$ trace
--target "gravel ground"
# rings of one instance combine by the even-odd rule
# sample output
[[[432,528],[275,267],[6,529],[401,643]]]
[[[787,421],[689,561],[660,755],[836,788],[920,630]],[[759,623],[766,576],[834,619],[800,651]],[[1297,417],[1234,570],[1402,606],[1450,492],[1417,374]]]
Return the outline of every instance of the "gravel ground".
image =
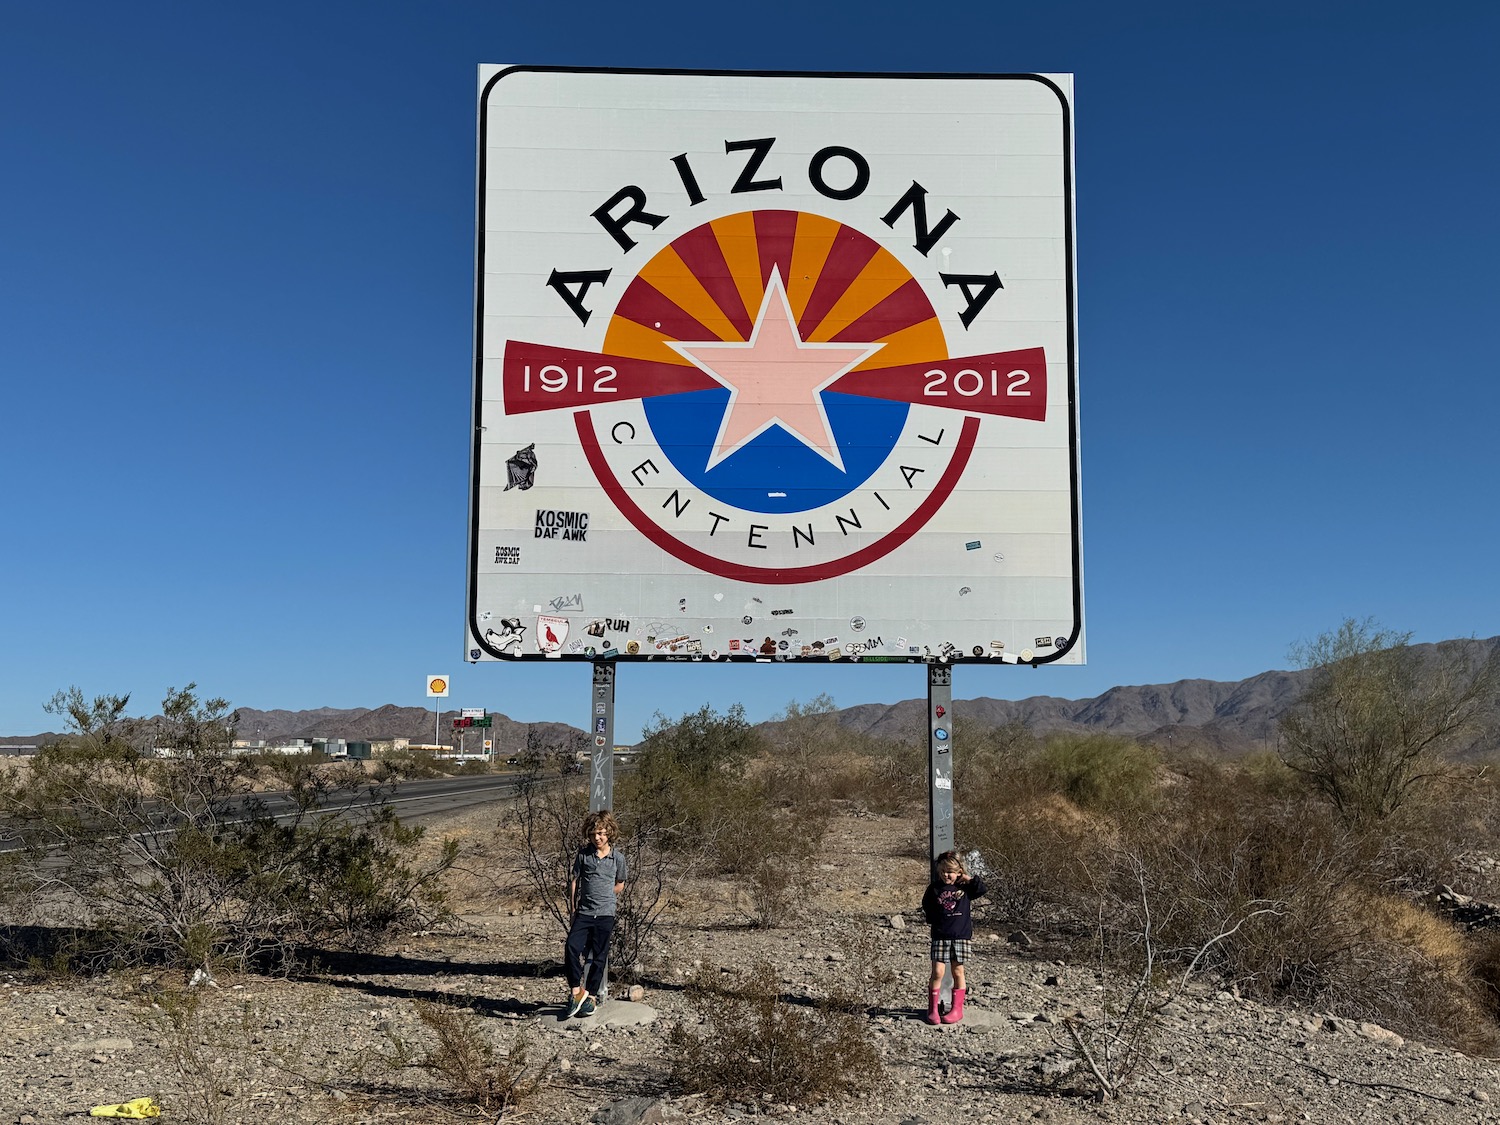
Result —
[[[617,999],[605,1007],[613,1020],[561,1020],[560,934],[550,920],[515,903],[481,903],[450,932],[405,936],[373,956],[344,959],[321,973],[289,978],[231,977],[192,989],[170,974],[120,976],[92,981],[35,983],[18,974],[0,980],[0,1125],[61,1122],[94,1106],[150,1095],[163,1106],[162,1120],[188,1122],[372,1123],[445,1120],[442,1083],[425,1070],[391,1066],[398,1040],[424,1048],[433,1040],[414,1010],[417,999],[461,998],[474,1005],[483,1032],[502,1049],[523,1038],[534,1061],[552,1058],[546,1079],[513,1119],[537,1123],[731,1120],[764,1116],[787,1122],[920,1125],[954,1120],[1076,1122],[1500,1122],[1500,1070],[1495,1062],[1403,1040],[1378,1026],[1256,1004],[1206,985],[1180,997],[1163,1013],[1146,1065],[1117,1101],[1099,1103],[1047,1082],[1061,1061],[1065,1017],[1096,1018],[1115,983],[1050,959],[976,906],[976,953],[969,972],[971,1017],[959,1025],[931,1028],[917,1018],[926,993],[926,935],[915,910],[926,865],[910,853],[924,826],[908,820],[851,815],[834,821],[799,923],[770,931],[750,928],[727,885],[700,883],[660,923],[640,1005]],[[791,1001],[814,1000],[852,971],[849,935],[861,936],[871,962],[901,975],[870,1023],[885,1069],[860,1096],[817,1106],[712,1104],[667,1089],[666,1032],[677,1021],[695,1022],[680,982],[698,965],[733,969],[768,959]],[[434,828],[482,837],[485,813]]]

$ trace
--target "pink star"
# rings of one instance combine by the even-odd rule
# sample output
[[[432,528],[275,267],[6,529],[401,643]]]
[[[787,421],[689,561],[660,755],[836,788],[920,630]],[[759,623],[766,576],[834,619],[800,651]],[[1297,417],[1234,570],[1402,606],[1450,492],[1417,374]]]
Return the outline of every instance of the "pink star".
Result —
[[[843,472],[842,458],[831,429],[820,391],[884,346],[878,343],[856,345],[802,342],[778,271],[773,269],[749,342],[667,343],[730,391],[730,397],[707,466],[709,470],[774,425],[778,425]]]

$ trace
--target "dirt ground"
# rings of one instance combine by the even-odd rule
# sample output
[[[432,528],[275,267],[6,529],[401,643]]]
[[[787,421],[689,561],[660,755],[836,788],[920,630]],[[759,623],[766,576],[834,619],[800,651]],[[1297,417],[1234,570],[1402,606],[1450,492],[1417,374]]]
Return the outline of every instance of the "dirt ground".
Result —
[[[466,1111],[437,1074],[400,1063],[432,1048],[435,1036],[416,1014],[419,999],[470,1004],[479,1034],[502,1052],[521,1052],[544,1074],[539,1087],[507,1120],[552,1123],[684,1120],[711,1122],[766,1116],[789,1122],[920,1125],[954,1120],[1078,1122],[1487,1122],[1500,1120],[1500,1073],[1495,1062],[1409,1041],[1373,1025],[1251,1003],[1206,981],[1174,1000],[1156,1026],[1145,1063],[1119,1099],[1097,1103],[1055,1077],[1067,1066],[1065,1019],[1085,1024],[1100,1017],[1117,984],[1020,935],[982,903],[976,905],[976,952],[969,971],[971,1017],[954,1026],[929,1027],[919,1017],[926,993],[927,935],[916,908],[925,882],[924,824],[848,811],[834,820],[791,924],[770,930],[750,926],[745,901],[729,882],[696,880],[670,902],[646,955],[642,1001],[610,1000],[611,1020],[558,1019],[565,992],[559,962],[562,933],[555,921],[521,902],[493,895],[493,869],[469,873],[457,923],[442,931],[403,935],[372,955],[331,958],[322,969],[284,977],[238,976],[190,987],[178,974],[147,973],[84,981],[38,983],[17,972],[0,981],[0,1125],[60,1123],[97,1105],[151,1095],[163,1108],[162,1120],[188,1122],[374,1123],[464,1119]],[[811,1006],[859,966],[892,977],[868,1020],[882,1069],[863,1076],[859,1095],[816,1106],[754,1101],[714,1104],[670,1086],[668,1028],[698,1025],[683,984],[693,971],[743,970],[759,960],[773,964],[786,1002]],[[489,839],[495,812],[486,808],[428,827],[476,843]]]

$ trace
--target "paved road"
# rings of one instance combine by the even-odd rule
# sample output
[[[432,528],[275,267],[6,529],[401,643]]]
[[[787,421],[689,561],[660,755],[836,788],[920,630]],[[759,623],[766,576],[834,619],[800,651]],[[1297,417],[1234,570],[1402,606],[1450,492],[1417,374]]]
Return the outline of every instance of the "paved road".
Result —
[[[413,820],[452,813],[470,807],[502,801],[514,795],[517,788],[516,775],[483,775],[477,776],[408,781],[398,785],[389,803],[403,820]]]
[[[479,775],[470,777],[456,777],[407,781],[395,786],[387,801],[404,821],[413,821],[449,814],[475,806],[503,801],[516,794],[517,782],[516,775]],[[373,804],[367,793],[361,792],[356,794],[336,793],[330,807],[341,811],[340,815],[356,815]],[[260,795],[270,813],[279,819],[295,815],[295,802],[283,793],[264,793]],[[19,845],[14,839],[6,839],[4,824],[0,822],[0,852],[16,849]]]

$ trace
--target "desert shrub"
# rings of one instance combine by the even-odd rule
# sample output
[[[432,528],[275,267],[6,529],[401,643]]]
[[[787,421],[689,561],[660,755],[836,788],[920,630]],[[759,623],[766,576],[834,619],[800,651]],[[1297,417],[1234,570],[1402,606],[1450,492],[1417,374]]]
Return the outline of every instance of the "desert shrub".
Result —
[[[985,864],[991,900],[1002,915],[1018,919],[1080,920],[1092,917],[1097,878],[1106,865],[1103,856],[1125,818],[1142,816],[1159,797],[1159,758],[1152,748],[1112,736],[1057,734],[1040,741],[1018,723],[986,732],[961,727],[974,750],[958,757],[955,811],[958,838],[979,849]]]
[[[767,799],[777,806],[804,806],[811,803],[826,803],[830,797],[827,788],[832,757],[847,758],[849,746],[854,736],[839,726],[836,716],[836,703],[824,692],[806,703],[791,700],[783,712],[762,727],[763,767],[759,772],[764,783]]]
[[[748,905],[742,909],[752,925],[763,928],[771,928],[781,925],[790,918],[803,890],[809,885],[791,861],[782,857],[764,856],[746,874],[744,881],[745,895]]]
[[[311,825],[294,821],[285,825],[262,817],[244,827],[237,842],[247,894],[266,918],[280,918],[280,937],[302,944],[328,945],[346,949],[370,949],[391,930],[428,924],[446,913],[446,892],[442,878],[459,857],[457,841],[444,841],[434,862],[420,864],[413,857],[425,830],[402,823],[388,805],[378,805],[358,822],[324,818]]]
[[[1335,629],[1293,649],[1294,661],[1312,673],[1307,689],[1281,722],[1282,754],[1288,766],[1305,776],[1347,825],[1367,825],[1386,819],[1451,769],[1451,753],[1471,748],[1485,735],[1485,716],[1500,681],[1500,655],[1485,652],[1476,644],[1451,644],[1423,654],[1408,647],[1409,635],[1380,628],[1374,621],[1350,619]]]
[[[731,790],[733,802],[721,810],[720,819],[703,841],[709,865],[717,874],[748,875],[768,860],[803,861],[817,849],[827,831],[830,820],[830,812],[820,805],[802,809],[773,807],[762,788],[751,782]]]
[[[1107,874],[1099,879],[1099,925],[1117,935],[1140,931],[1140,912],[1133,899],[1144,899],[1163,966],[1182,965],[1188,956],[1251,995],[1379,1022],[1405,1034],[1443,1040],[1468,1049],[1492,1049],[1497,1037],[1468,946],[1450,925],[1400,893],[1411,879],[1427,828],[1402,836],[1393,830],[1415,807],[1370,832],[1335,820],[1316,797],[1276,798],[1277,782],[1261,788],[1240,769],[1228,765],[1202,772],[1174,787],[1166,804],[1151,815],[1121,823]]]
[[[693,868],[738,878],[743,889],[744,913],[757,926],[778,926],[787,919],[809,883],[804,869],[826,833],[831,815],[828,805],[814,802],[800,807],[775,807],[758,779],[748,778],[725,787],[726,801],[717,821],[701,836],[697,855],[686,853],[680,842],[673,852],[678,861]]]
[[[1039,742],[1019,730],[984,732],[961,727],[955,791],[958,838],[980,849],[996,910],[1047,927],[1079,956],[1099,957],[1140,983],[1142,949],[1149,931],[1152,973],[1210,972],[1255,996],[1376,1021],[1402,1032],[1474,1049],[1493,1050],[1500,974],[1500,945],[1462,936],[1414,901],[1472,869],[1471,857],[1488,854],[1500,827],[1500,801],[1486,765],[1444,763],[1376,815],[1345,816],[1330,808],[1327,788],[1278,756],[1262,753],[1234,762],[1201,747],[1160,760],[1156,751],[1121,739],[1057,734]],[[1128,1024],[1105,1012],[1098,1024],[1111,1037]]]
[[[246,1108],[241,1104],[236,1077],[231,1071],[231,1060],[243,1064],[246,1051],[246,1038],[223,1036],[212,1027],[205,990],[191,988],[180,990],[153,989],[149,994],[152,1004],[136,1016],[158,1038],[157,1056],[178,1087],[173,1096],[164,1099],[164,1109],[193,1125],[226,1125],[243,1119]]]
[[[487,775],[492,772],[491,763],[484,761],[466,761],[451,763],[452,767],[448,772],[454,776],[480,776]]]
[[[829,987],[829,1003],[840,1010],[868,1014],[897,1006],[903,1007],[907,999],[898,966],[901,962],[894,959],[890,931],[878,925],[870,917],[853,916],[840,919],[833,938],[835,946],[843,955],[842,960],[830,963],[836,974]]]
[[[375,762],[372,775],[377,782],[386,783],[408,780],[431,779],[446,776],[431,751],[423,749],[406,749],[385,754]]]
[[[912,740],[877,741],[871,745],[865,783],[861,795],[872,811],[886,815],[904,815],[912,813],[925,805],[928,789],[927,747]]]
[[[820,766],[821,772],[813,782],[802,779],[787,787],[789,791],[785,799],[787,804],[804,804],[816,799],[823,803],[838,801],[864,803],[869,786],[874,759],[872,754],[853,751],[845,751],[829,755]]]
[[[411,858],[422,830],[404,827],[389,808],[389,790],[369,785],[358,769],[320,768],[288,758],[278,765],[276,805],[260,788],[254,764],[228,753],[234,720],[222,700],[199,701],[191,685],[167,694],[161,719],[149,723],[124,719],[125,697],[99,697],[89,704],[77,689],[59,694],[49,706],[68,720],[71,735],[39,752],[27,771],[0,780],[0,810],[22,847],[12,875],[34,901],[43,887],[52,919],[97,932],[108,940],[92,943],[101,956],[82,968],[102,968],[141,959],[165,959],[190,968],[225,958],[242,960],[268,949],[327,942],[359,949],[395,925],[439,915],[443,908],[442,878],[457,856],[450,846],[426,864]]]
[[[1500,1020],[1500,931],[1490,930],[1480,930],[1468,935],[1466,954],[1470,976],[1474,983],[1476,1000],[1493,1019]]]
[[[991,902],[1000,915],[1017,920],[1088,918],[1092,884],[1110,831],[1110,825],[1055,794],[1035,790],[1018,794],[1012,790],[988,790],[968,796],[956,812],[957,837],[980,851]]]
[[[824,693],[806,703],[790,702],[785,711],[764,727],[763,777],[767,798],[774,806],[821,810],[840,800],[875,806],[875,811],[886,812],[913,808],[924,798],[924,766],[915,743],[909,737],[890,741],[840,724],[834,701]]]
[[[414,1068],[428,1072],[442,1084],[443,1093],[429,1099],[449,1109],[482,1113],[488,1120],[499,1121],[518,1109],[537,1092],[550,1070],[552,1057],[535,1062],[530,1041],[522,1033],[515,1036],[507,1047],[497,1049],[483,1020],[469,1006],[418,999],[414,1008],[422,1025],[435,1041],[421,1051],[391,1033],[393,1049],[384,1059],[393,1069]]]
[[[960,712],[955,721],[953,736],[956,754],[955,770],[957,783],[966,783],[974,779],[1000,776],[1015,777],[1030,769],[1043,743],[1025,724],[1015,721],[998,726],[986,726]]]
[[[1153,798],[1159,757],[1153,748],[1132,740],[1110,735],[1059,733],[1048,737],[1036,754],[1033,767],[1044,783],[1083,808],[1108,811],[1139,808]]]
[[[745,718],[743,706],[735,704],[722,716],[707,705],[674,721],[658,713],[646,729],[634,771],[617,781],[617,805],[630,810],[632,816],[662,833],[665,843],[694,852],[720,830],[724,812],[749,792],[741,786],[750,760],[761,750],[761,739]]]
[[[1245,780],[1262,796],[1267,798],[1284,799],[1296,796],[1305,791],[1305,780],[1296,771],[1292,770],[1276,752],[1268,750],[1257,750],[1245,755],[1238,763]]]
[[[803,1008],[780,997],[775,969],[764,961],[742,974],[721,974],[711,968],[700,971],[687,984],[687,999],[702,1024],[701,1029],[678,1023],[668,1031],[672,1084],[688,1093],[702,1093],[717,1101],[770,1099],[791,1104],[817,1103],[837,1095],[867,1091],[880,1079],[880,1054],[872,1039],[868,1020],[830,1003]]]

